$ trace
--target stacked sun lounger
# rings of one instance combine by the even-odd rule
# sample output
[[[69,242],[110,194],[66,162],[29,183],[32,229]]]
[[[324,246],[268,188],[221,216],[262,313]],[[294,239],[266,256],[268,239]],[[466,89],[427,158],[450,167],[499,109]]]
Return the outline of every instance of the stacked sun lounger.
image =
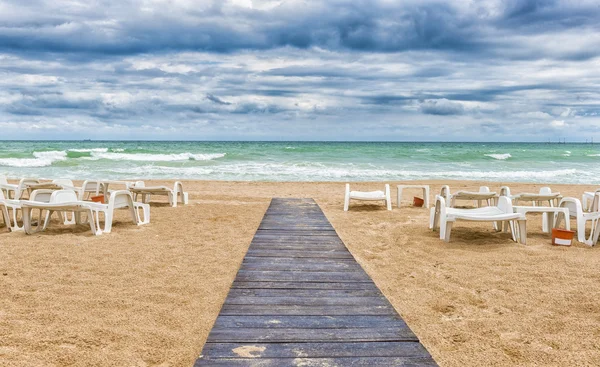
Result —
[[[117,182],[108,180],[92,181],[84,181],[82,186],[76,187],[72,180],[64,179],[42,182],[38,179],[24,178],[15,183],[9,183],[6,177],[0,176],[0,210],[3,221],[9,231],[24,231],[29,234],[45,230],[48,226],[53,213],[57,213],[59,220],[65,224],[88,224],[93,234],[98,235],[111,232],[115,209],[127,209],[131,215],[132,222],[137,225],[142,225],[150,222],[150,207],[147,203],[152,195],[167,195],[171,206],[177,206],[178,201],[183,204],[188,204],[188,193],[183,191],[183,185],[177,181],[173,189],[163,186],[146,187],[142,181],[134,183],[124,182],[126,189],[108,191],[108,185]],[[99,197],[101,202],[86,201],[94,196]],[[104,217],[104,226],[100,225],[100,214]],[[138,197],[145,202],[137,202]],[[19,223],[20,216],[22,224]]]

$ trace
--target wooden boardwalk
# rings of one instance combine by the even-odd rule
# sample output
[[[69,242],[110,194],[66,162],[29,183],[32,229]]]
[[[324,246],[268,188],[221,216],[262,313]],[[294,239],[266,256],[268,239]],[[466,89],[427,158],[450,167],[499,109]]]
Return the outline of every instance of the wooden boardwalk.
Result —
[[[317,204],[311,199],[273,199],[250,246],[235,280],[201,354],[194,366],[437,366],[431,356],[349,252]]]

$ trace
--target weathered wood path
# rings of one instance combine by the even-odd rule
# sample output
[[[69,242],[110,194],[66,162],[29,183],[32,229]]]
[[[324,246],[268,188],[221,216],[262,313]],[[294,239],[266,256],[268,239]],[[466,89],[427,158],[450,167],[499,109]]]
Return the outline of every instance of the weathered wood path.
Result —
[[[261,223],[201,354],[194,366],[437,366],[431,356],[349,252],[317,204],[311,199],[273,199]]]

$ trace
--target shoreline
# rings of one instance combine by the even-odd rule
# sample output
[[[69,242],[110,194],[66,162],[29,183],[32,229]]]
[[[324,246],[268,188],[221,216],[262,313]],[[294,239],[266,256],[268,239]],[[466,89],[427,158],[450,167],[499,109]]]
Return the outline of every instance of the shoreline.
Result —
[[[547,185],[483,181],[443,180],[352,182],[351,189],[378,190],[385,182],[391,185],[393,209],[390,213],[380,204],[351,203],[350,211],[343,212],[344,182],[282,182],[183,180],[184,189],[190,193],[190,205],[175,208],[153,203],[151,224],[138,227],[127,224],[124,213],[118,213],[113,233],[95,237],[84,226],[74,229],[53,224],[45,233],[28,236],[21,233],[7,233],[0,226],[0,272],[5,296],[0,300],[2,340],[0,355],[10,365],[105,365],[107,360],[116,365],[149,365],[190,366],[199,354],[271,197],[314,197],[350,251],[441,366],[479,366],[482,360],[493,366],[524,365],[600,365],[600,347],[581,341],[600,338],[598,298],[600,294],[600,249],[576,243],[568,249],[550,246],[550,236],[541,232],[541,217],[532,216],[528,223],[528,246],[512,242],[508,234],[492,232],[487,224],[456,223],[450,244],[442,241],[427,228],[429,210],[407,206],[413,192],[406,192],[402,208],[397,209],[395,184],[420,182],[431,186],[432,200],[442,183],[450,185],[451,190],[475,190],[486,183],[493,192],[506,183],[514,193],[532,191]],[[549,185],[566,196],[580,196],[583,191],[597,188],[593,185]],[[171,183],[175,180],[148,180],[153,184]]]

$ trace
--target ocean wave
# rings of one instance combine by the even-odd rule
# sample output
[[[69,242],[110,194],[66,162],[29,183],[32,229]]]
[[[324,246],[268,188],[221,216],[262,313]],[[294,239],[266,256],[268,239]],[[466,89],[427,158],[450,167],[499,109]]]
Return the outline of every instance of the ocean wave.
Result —
[[[87,149],[68,149],[68,151],[73,152],[78,152],[82,153],[91,152],[107,152],[108,150],[108,148],[91,148]]]
[[[46,151],[44,152],[34,152],[33,154],[34,158],[4,158],[0,159],[0,166],[17,167],[42,167],[51,166],[54,162],[66,160],[67,158],[67,151]]]
[[[586,156],[591,157],[596,157],[600,156],[600,154],[589,154]]]
[[[361,168],[351,165],[341,165],[335,166],[314,162],[307,162],[291,164],[279,163],[263,163],[254,162],[250,163],[230,164],[217,166],[169,167],[149,165],[114,170],[120,174],[139,175],[151,175],[184,178],[205,178],[229,180],[293,181],[382,180],[464,179],[466,177],[473,180],[494,180],[501,179],[505,181],[556,181],[557,179],[585,175],[584,171],[573,169],[567,169],[544,171],[492,171],[458,170],[423,171],[417,170],[398,170],[383,168]]]
[[[493,158],[499,160],[505,160],[512,157],[513,156],[509,153],[505,153],[503,154],[485,154],[485,156]]]
[[[123,160],[124,161],[146,161],[157,162],[180,161],[196,160],[197,161],[207,161],[225,157],[227,153],[198,154],[188,153],[162,154],[150,154],[144,153],[137,154],[106,152],[91,152],[91,159]]]
[[[123,148],[114,148],[112,149],[111,150],[111,151],[116,152],[122,152],[126,150]]]

